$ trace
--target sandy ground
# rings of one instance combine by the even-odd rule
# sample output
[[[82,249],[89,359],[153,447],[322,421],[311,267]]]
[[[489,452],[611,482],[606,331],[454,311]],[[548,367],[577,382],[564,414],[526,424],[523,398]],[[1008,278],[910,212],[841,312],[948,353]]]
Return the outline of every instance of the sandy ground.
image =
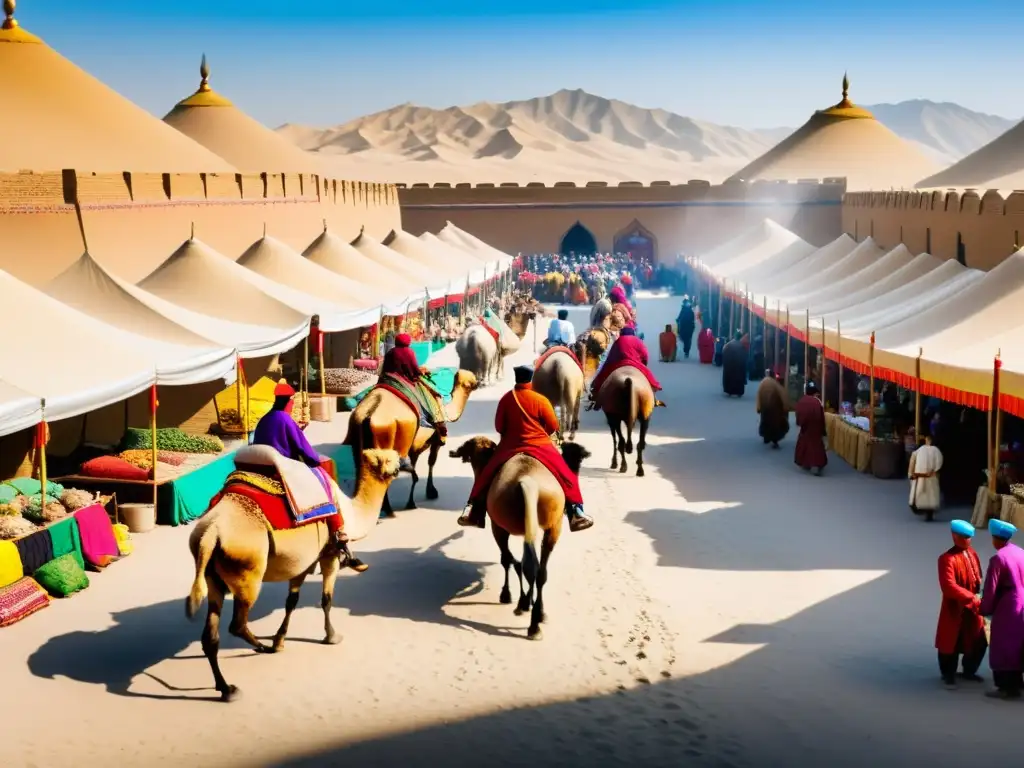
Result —
[[[584,496],[599,524],[586,533],[566,535],[552,558],[544,641],[525,641],[527,621],[496,601],[502,578],[489,532],[458,529],[454,519],[469,490],[469,470],[444,455],[437,470],[441,499],[382,524],[357,550],[373,567],[364,575],[344,575],[335,595],[335,621],[346,640],[338,647],[323,647],[317,578],[308,582],[284,653],[258,657],[230,637],[221,653],[224,673],[245,695],[230,706],[213,701],[210,672],[198,644],[201,625],[186,622],[182,604],[192,577],[186,530],[163,529],[136,538],[137,553],[96,577],[90,590],[0,633],[3,655],[0,766],[482,765],[947,766],[1019,763],[1022,705],[984,700],[979,684],[948,693],[939,686],[932,641],[939,602],[934,558],[949,545],[947,525],[922,523],[906,509],[906,483],[859,476],[835,457],[822,479],[805,475],[792,464],[793,435],[774,453],[757,440],[752,389],[741,402],[721,396],[718,370],[689,361],[655,366],[669,408],[659,409],[651,430],[646,479],[609,472],[610,440],[599,414],[587,413],[580,438],[595,454],[583,471]],[[494,404],[507,385],[476,393],[463,420],[453,426],[451,441],[492,430]],[[257,633],[271,635],[282,614],[284,590],[270,584],[254,612]],[[640,300],[641,322],[649,340],[676,314],[676,299]],[[396,483],[395,501],[403,498],[408,479]]]

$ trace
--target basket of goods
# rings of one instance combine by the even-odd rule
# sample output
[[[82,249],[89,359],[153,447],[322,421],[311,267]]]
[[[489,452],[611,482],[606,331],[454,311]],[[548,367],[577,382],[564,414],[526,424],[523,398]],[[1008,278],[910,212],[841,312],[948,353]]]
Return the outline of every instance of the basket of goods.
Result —
[[[187,433],[178,428],[161,428],[156,431],[156,450],[174,453],[199,454],[217,454],[224,451],[224,443],[218,437],[211,435],[195,435]],[[152,448],[152,431],[145,429],[129,428],[126,433],[121,446],[122,450],[144,450]]]
[[[218,419],[218,428],[224,435],[242,435],[252,431],[261,418],[273,408],[275,381],[264,375],[247,390],[236,385],[229,386],[215,396],[214,403]],[[244,420],[240,415],[239,409],[248,416]]]
[[[324,378],[327,393],[346,396],[354,395],[374,383],[376,378],[375,374],[376,364],[372,371],[359,368],[332,368],[324,370]],[[363,361],[354,361],[358,363]]]
[[[311,421],[309,392],[301,391],[295,394],[292,409],[290,414],[299,426],[304,429]]]

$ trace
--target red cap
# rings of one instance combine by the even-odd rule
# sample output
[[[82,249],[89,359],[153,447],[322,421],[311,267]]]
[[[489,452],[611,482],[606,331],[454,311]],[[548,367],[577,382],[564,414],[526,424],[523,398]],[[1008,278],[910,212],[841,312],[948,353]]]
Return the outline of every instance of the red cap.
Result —
[[[292,388],[285,379],[280,379],[274,391],[274,397],[289,396],[294,396],[296,391]]]
[[[401,347],[410,347],[412,342],[411,336],[407,333],[399,333],[395,338],[395,342],[396,346]]]

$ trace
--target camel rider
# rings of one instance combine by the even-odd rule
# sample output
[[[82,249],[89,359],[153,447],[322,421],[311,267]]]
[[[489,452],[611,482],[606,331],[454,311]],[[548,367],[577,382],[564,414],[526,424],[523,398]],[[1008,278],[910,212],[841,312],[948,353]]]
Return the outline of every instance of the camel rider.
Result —
[[[568,319],[568,310],[564,309],[560,309],[557,314],[557,318],[553,319],[550,324],[544,344],[546,347],[563,346],[570,346],[576,342],[576,337],[573,324]]]
[[[612,372],[622,367],[632,367],[640,371],[648,380],[652,388],[656,393],[663,388],[649,368],[649,356],[647,348],[643,340],[637,336],[634,328],[628,326],[622,329],[620,336],[612,346],[605,361],[591,385],[591,402],[587,410],[594,410],[598,408],[597,403],[599,393],[604,383]]]
[[[274,390],[275,400],[271,410],[259,420],[254,431],[253,444],[270,446],[286,458],[304,463],[310,467],[318,467],[325,461],[312,446],[291,415],[295,391],[283,378]],[[347,537],[340,529],[341,521],[340,515],[332,515],[326,519],[328,529],[342,555],[343,563],[357,572],[363,572],[369,567],[353,556],[348,546]]]
[[[593,525],[593,519],[585,514],[577,477],[570,469],[550,438],[558,431],[559,423],[553,408],[547,399],[532,390],[533,369],[526,365],[514,368],[516,387],[499,400],[495,417],[495,428],[501,437],[495,455],[475,479],[469,502],[463,514],[458,520],[459,525],[484,528],[486,524],[486,499],[491,481],[504,463],[517,454],[526,454],[540,462],[552,473],[561,486],[566,500],[566,509],[571,531],[585,530]]]
[[[381,371],[381,379],[388,377],[398,378],[413,400],[417,403],[441,438],[447,437],[447,429],[444,419],[445,415],[440,403],[441,396],[427,385],[415,354],[411,347],[412,340],[409,334],[401,333],[395,336],[395,346],[384,355]],[[409,472],[413,470],[408,456],[401,458],[401,470]]]

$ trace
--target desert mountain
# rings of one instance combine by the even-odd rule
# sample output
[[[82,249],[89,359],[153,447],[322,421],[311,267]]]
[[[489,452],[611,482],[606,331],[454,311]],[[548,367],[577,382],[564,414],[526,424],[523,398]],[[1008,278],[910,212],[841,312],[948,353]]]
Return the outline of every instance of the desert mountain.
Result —
[[[405,104],[326,129],[287,124],[277,129],[283,136],[337,166],[339,174],[369,179],[407,182],[462,181],[519,182],[657,180],[684,181],[695,178],[720,181],[775,145],[792,131],[788,127],[752,130],[723,126],[662,110],[645,108],[578,90],[562,90],[548,96],[502,103],[482,102],[468,106],[437,109]],[[950,164],[1008,130],[1014,121],[973,112],[954,104],[914,101],[868,107],[884,125],[916,144],[941,164]]]

